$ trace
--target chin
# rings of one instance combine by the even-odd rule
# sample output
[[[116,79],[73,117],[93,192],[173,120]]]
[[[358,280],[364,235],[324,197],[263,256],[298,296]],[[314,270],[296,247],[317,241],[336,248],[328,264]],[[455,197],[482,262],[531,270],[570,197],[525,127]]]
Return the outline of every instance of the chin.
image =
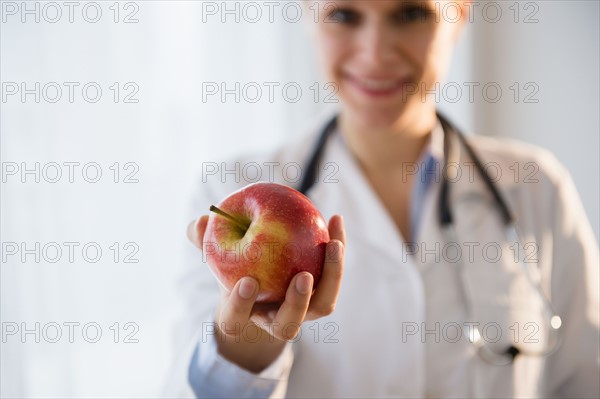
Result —
[[[382,102],[372,101],[374,102],[358,101],[352,99],[342,100],[343,108],[350,122],[365,128],[387,130],[392,127],[411,126],[429,119],[431,114],[435,114],[435,106],[430,106],[413,98],[408,101],[394,101],[386,104]]]
[[[352,92],[348,93],[339,92],[344,111],[348,114],[349,118],[354,124],[358,124],[365,127],[376,128],[387,128],[392,126],[416,111],[416,109],[399,96],[396,98],[377,98],[371,99],[360,96],[354,96]]]
[[[394,107],[388,107],[358,106],[350,106],[345,103],[345,110],[350,117],[349,119],[355,124],[373,129],[388,129],[406,117],[407,113],[405,107],[401,105]]]

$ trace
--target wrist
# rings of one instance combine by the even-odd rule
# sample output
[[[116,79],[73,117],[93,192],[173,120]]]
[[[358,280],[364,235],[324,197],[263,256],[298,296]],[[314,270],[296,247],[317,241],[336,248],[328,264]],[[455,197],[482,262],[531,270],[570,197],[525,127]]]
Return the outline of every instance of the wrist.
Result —
[[[282,352],[286,345],[286,341],[282,341],[276,338],[250,321],[245,326],[237,325],[230,326],[218,321],[217,325],[215,337],[217,345],[217,350],[220,355],[229,361],[253,373],[259,373],[273,363]]]

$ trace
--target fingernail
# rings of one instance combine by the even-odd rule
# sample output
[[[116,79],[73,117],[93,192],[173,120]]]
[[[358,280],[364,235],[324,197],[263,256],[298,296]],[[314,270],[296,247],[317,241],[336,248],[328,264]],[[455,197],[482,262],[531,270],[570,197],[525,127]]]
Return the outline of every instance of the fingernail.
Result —
[[[303,295],[305,295],[309,293],[311,286],[310,288],[312,276],[310,274],[304,273],[297,277],[296,282],[296,288],[299,293]]]
[[[239,289],[238,291],[240,296],[245,299],[250,299],[254,294],[257,287],[255,280],[251,278],[247,277],[243,278],[240,284]]]

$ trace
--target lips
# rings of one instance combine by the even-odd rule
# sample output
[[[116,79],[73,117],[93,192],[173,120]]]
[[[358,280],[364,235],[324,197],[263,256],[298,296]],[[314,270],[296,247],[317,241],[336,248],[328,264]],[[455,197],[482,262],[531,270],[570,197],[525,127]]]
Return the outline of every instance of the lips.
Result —
[[[364,93],[374,96],[379,96],[390,95],[402,89],[403,86],[409,82],[409,80],[405,78],[389,78],[359,77],[350,75],[346,75],[347,78],[352,85]]]

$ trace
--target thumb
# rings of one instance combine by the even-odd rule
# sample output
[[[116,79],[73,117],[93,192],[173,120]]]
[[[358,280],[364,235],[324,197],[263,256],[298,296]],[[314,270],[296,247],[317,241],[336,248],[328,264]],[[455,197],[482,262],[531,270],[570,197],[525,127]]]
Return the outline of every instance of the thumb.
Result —
[[[208,215],[203,215],[196,220],[191,222],[190,222],[187,228],[187,234],[188,238],[197,248],[202,249],[203,243],[203,238],[206,228],[208,220]]]

